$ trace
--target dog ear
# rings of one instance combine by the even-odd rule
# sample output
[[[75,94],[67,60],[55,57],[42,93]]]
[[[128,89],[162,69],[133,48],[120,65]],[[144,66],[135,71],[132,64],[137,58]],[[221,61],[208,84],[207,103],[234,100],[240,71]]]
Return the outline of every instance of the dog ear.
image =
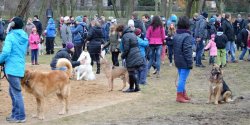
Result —
[[[219,68],[219,70],[221,74],[222,76],[223,74],[223,72],[222,68]]]

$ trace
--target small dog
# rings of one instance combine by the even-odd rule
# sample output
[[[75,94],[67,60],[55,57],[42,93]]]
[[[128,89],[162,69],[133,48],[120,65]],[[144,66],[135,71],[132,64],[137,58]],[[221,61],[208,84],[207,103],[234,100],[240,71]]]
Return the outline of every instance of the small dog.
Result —
[[[223,102],[228,102],[233,101],[232,98],[232,93],[228,86],[223,79],[223,74],[222,70],[219,66],[215,64],[212,69],[210,79],[209,78],[210,82],[209,97],[208,103],[211,103],[212,95],[214,98],[214,104],[218,105],[218,102],[225,101]]]
[[[113,82],[115,78],[119,78],[120,77],[123,81],[123,86],[121,90],[119,91],[122,91],[126,86],[126,82],[128,82],[129,81],[128,72],[126,68],[120,67],[113,67],[106,59],[102,58],[100,62],[101,62],[101,66],[104,71],[105,74],[107,79],[108,79],[108,83],[110,88],[110,91],[113,91]]]
[[[85,63],[79,66],[78,66],[74,69],[77,75],[77,80],[81,80],[83,79],[87,81],[90,80],[95,80],[95,76],[92,70],[91,62],[91,58],[89,53],[84,51],[83,51],[78,59],[78,61],[83,60],[84,60]]]
[[[57,96],[59,99],[63,104],[62,110],[57,114],[62,115],[68,112],[68,98],[70,94],[70,79],[72,72],[72,66],[69,60],[65,58],[62,58],[58,60],[56,67],[67,67],[67,71],[55,70],[49,72],[45,72],[28,70],[25,71],[25,74],[21,81],[21,84],[24,89],[29,93],[30,93],[35,96],[37,104],[37,114],[32,117],[37,117],[41,120],[45,119],[44,118],[44,103],[45,97],[49,95],[49,94],[57,91]]]

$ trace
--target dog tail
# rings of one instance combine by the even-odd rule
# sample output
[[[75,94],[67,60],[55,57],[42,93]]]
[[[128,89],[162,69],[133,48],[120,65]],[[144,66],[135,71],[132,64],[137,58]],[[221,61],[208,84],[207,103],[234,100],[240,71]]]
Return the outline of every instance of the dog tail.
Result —
[[[58,60],[56,66],[57,68],[62,67],[67,67],[67,68],[66,72],[69,77],[71,77],[73,69],[72,66],[71,62],[67,59],[65,58],[61,58],[59,59]]]

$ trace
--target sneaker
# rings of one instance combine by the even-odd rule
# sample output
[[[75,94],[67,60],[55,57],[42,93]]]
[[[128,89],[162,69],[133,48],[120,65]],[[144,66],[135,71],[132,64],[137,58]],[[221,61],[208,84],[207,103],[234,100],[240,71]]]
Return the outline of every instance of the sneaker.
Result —
[[[11,117],[11,113],[10,115],[6,117],[6,121],[9,121],[14,118]]]
[[[153,73],[154,74],[156,74],[157,73],[157,69],[155,69]]]
[[[172,67],[172,63],[171,63],[168,65]]]
[[[134,92],[134,89],[127,88],[129,89],[126,90],[122,92],[127,93]]]
[[[13,118],[10,118],[8,122],[11,123],[25,123],[26,121],[26,119],[21,120],[17,120]]]

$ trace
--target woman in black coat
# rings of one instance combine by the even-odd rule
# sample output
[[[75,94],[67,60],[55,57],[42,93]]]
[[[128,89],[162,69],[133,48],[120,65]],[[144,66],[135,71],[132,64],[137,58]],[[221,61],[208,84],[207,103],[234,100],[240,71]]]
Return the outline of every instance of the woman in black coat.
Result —
[[[126,66],[129,73],[129,82],[130,86],[128,90],[124,91],[127,92],[135,92],[140,91],[138,80],[138,71],[143,65],[144,64],[142,56],[140,53],[139,47],[136,35],[134,33],[129,27],[125,27],[124,25],[119,25],[116,30],[121,37],[122,38],[121,42],[122,46],[122,53],[121,58],[126,61]],[[134,87],[135,85],[135,89]]]
[[[91,64],[93,67],[93,62],[96,61],[97,65],[97,69],[96,74],[100,74],[100,59],[101,49],[101,45],[104,44],[104,36],[102,30],[102,29],[99,22],[95,20],[91,21],[91,27],[88,33],[87,40],[88,41],[89,41],[87,45],[87,49],[90,54],[91,60]]]

